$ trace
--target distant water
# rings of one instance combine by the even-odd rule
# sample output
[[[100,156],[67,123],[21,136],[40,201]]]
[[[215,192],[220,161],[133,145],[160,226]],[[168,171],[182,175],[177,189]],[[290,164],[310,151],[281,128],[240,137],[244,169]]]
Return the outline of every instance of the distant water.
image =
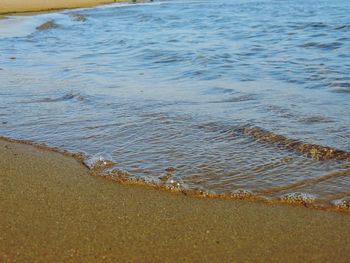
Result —
[[[253,195],[269,199],[311,203],[321,206],[336,205],[349,208],[350,199],[350,5],[348,0],[229,0],[169,1],[140,4],[117,4],[91,9],[84,9],[29,16],[16,16],[0,20],[0,135],[46,143],[64,149],[84,152],[89,157],[88,164],[93,166],[100,160],[114,161],[111,173],[127,173],[130,177],[184,189],[196,189],[207,193],[229,195]]]

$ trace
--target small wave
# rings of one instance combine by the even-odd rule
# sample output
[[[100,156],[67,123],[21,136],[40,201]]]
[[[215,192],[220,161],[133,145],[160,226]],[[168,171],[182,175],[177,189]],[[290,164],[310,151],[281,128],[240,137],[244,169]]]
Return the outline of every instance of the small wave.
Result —
[[[267,104],[266,109],[274,114],[279,116],[283,118],[292,119],[297,118],[298,116],[298,114],[297,114],[292,110],[291,109],[280,106],[274,105],[268,105]]]
[[[338,81],[336,82],[332,82],[330,86],[332,87],[332,92],[337,93],[350,93],[350,82]]]
[[[257,140],[265,142],[274,144],[280,147],[300,153],[305,155],[308,157],[318,160],[350,160],[350,152],[348,152],[334,148],[313,144],[304,143],[300,141],[288,138],[278,134],[271,132],[265,130],[257,127],[245,127],[243,128],[239,128],[234,130],[235,132],[239,132],[245,135],[253,137]]]
[[[349,89],[345,88],[336,88],[338,89],[334,89],[333,92],[338,93],[350,93],[350,87]]]
[[[64,96],[54,97],[48,97],[35,100],[21,102],[24,103],[42,103],[57,102],[68,101],[74,99],[76,99],[80,101],[84,100],[84,97],[78,93],[70,93],[72,92],[62,95]]]
[[[254,196],[253,192],[250,191],[245,189],[238,189],[234,191],[230,194],[230,197],[237,199],[246,199],[250,198]]]
[[[112,157],[108,155],[101,153],[98,153],[89,158],[84,161],[84,164],[88,167],[93,171],[96,172],[101,172],[109,168],[111,168],[116,164],[110,160],[112,160]]]
[[[44,23],[39,26],[36,27],[36,30],[41,31],[57,28],[58,28],[58,24],[55,24],[57,23],[53,20],[49,20],[51,21],[48,21]]]
[[[312,42],[308,42],[303,44],[299,46],[303,48],[317,48],[327,50],[334,50],[340,48],[342,45],[342,43],[338,42],[324,43]]]
[[[335,28],[333,29],[338,30],[345,30],[350,29],[350,25],[342,25],[338,26]]]
[[[191,196],[210,198],[217,198],[229,200],[248,200],[269,203],[271,204],[276,203],[300,204],[306,207],[333,210],[349,211],[350,205],[350,198],[347,193],[345,197],[333,201],[325,206],[318,202],[319,200],[319,196],[301,192],[294,192],[285,194],[280,196],[276,199],[270,199],[255,193],[247,189],[238,189],[229,193],[217,194],[217,193],[198,188],[189,188],[186,184],[182,182],[181,178],[167,178],[165,183],[161,181],[155,181],[151,179],[144,178],[138,178],[127,172],[116,168],[116,164],[110,161],[109,160],[110,156],[100,153],[95,155],[88,159],[83,153],[73,153],[68,151],[50,147],[44,144],[38,144],[30,141],[16,140],[11,139],[0,136],[0,139],[13,142],[32,145],[38,148],[58,152],[64,155],[72,157],[90,169],[90,175],[99,176],[124,184],[135,185],[141,185],[153,188],[159,190],[163,190],[180,193]],[[177,170],[173,167],[169,167],[164,170],[171,174]]]
[[[344,170],[346,171],[338,171],[329,173],[316,178],[307,179],[301,180],[291,184],[283,186],[267,189],[260,191],[261,194],[267,194],[269,195],[273,193],[276,193],[289,190],[296,189],[311,185],[314,186],[320,183],[331,180],[335,178],[345,177],[349,177],[350,175],[350,171],[348,170]]]
[[[81,14],[77,13],[74,13],[70,15],[70,16],[73,21],[82,22],[86,22],[87,18],[86,15]]]
[[[350,197],[346,197],[336,200],[332,201],[331,203],[337,208],[343,210],[350,210]]]
[[[309,117],[304,117],[299,120],[301,123],[310,124],[327,123],[335,122],[333,120],[324,116],[311,116]]]
[[[350,88],[350,82],[338,81],[337,82],[333,82],[331,85],[332,87],[341,88]]]
[[[291,203],[299,203],[304,205],[312,203],[314,203],[316,199],[316,196],[314,195],[309,194],[305,193],[296,192],[294,193],[289,193],[284,195],[280,197],[280,199],[282,202]]]
[[[257,99],[255,95],[253,94],[248,94],[246,95],[242,95],[229,98],[227,98],[222,100],[216,101],[212,101],[208,103],[229,103],[242,102],[255,100]]]
[[[299,29],[305,29],[309,28],[314,29],[323,29],[328,27],[328,25],[322,22],[307,22],[297,28]]]
[[[128,180],[132,180],[135,178],[132,178],[130,174],[127,172],[119,169],[113,168],[109,168],[111,169],[106,169],[102,172],[103,173],[99,172],[96,174],[102,176],[106,177],[110,177],[109,178],[119,182],[124,182]],[[93,169],[92,171],[94,171]]]
[[[209,94],[230,94],[235,93],[235,90],[226,88],[218,87],[214,87],[207,89],[203,94],[207,95],[207,94],[211,95]]]

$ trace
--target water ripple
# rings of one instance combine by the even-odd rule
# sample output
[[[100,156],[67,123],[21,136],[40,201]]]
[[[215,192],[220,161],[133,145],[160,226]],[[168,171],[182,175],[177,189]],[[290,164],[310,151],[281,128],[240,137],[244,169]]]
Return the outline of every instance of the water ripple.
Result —
[[[306,206],[313,204],[323,206],[327,205],[348,209],[349,205],[350,120],[349,79],[350,65],[349,6],[345,0],[306,1],[298,0],[274,1],[206,0],[202,1],[164,1],[151,3],[123,4],[22,17],[18,16],[0,20],[0,135],[46,143],[65,149],[84,152],[88,157],[87,164],[120,180],[142,180],[158,186],[185,191],[191,190],[207,196],[215,195],[238,198],[259,198],[300,203]]]

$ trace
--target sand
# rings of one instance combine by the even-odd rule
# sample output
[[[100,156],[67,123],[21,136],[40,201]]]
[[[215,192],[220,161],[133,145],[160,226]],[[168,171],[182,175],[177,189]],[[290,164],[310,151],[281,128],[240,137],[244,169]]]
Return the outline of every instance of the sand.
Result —
[[[125,0],[56,0],[52,1],[48,0],[0,0],[0,14],[12,13],[25,12],[32,12],[53,10],[62,9],[84,7],[90,7],[98,5],[111,3],[118,2],[128,2]]]
[[[280,204],[272,205],[243,201],[210,199],[189,197],[182,194],[163,192],[141,186],[122,185],[101,177],[89,175],[87,168],[74,159],[55,152],[27,145],[0,140],[0,262],[174,262],[326,262],[347,262],[350,254],[350,214],[323,211]]]

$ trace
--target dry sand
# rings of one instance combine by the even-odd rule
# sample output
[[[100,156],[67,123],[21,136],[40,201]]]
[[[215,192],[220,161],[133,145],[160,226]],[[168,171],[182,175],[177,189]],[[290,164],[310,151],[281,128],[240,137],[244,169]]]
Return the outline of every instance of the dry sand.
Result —
[[[179,194],[158,191],[144,187],[122,185],[100,177],[89,176],[86,168],[74,159],[48,150],[39,149],[30,145],[19,144],[0,140],[0,262],[180,262],[333,262],[348,262],[350,253],[350,215],[285,205],[268,205],[243,201],[234,201],[192,198]]]
[[[83,7],[89,7],[98,5],[111,3],[118,2],[128,2],[125,0],[67,0],[11,0],[0,0],[0,14],[8,13],[27,12],[43,11],[61,9]]]

